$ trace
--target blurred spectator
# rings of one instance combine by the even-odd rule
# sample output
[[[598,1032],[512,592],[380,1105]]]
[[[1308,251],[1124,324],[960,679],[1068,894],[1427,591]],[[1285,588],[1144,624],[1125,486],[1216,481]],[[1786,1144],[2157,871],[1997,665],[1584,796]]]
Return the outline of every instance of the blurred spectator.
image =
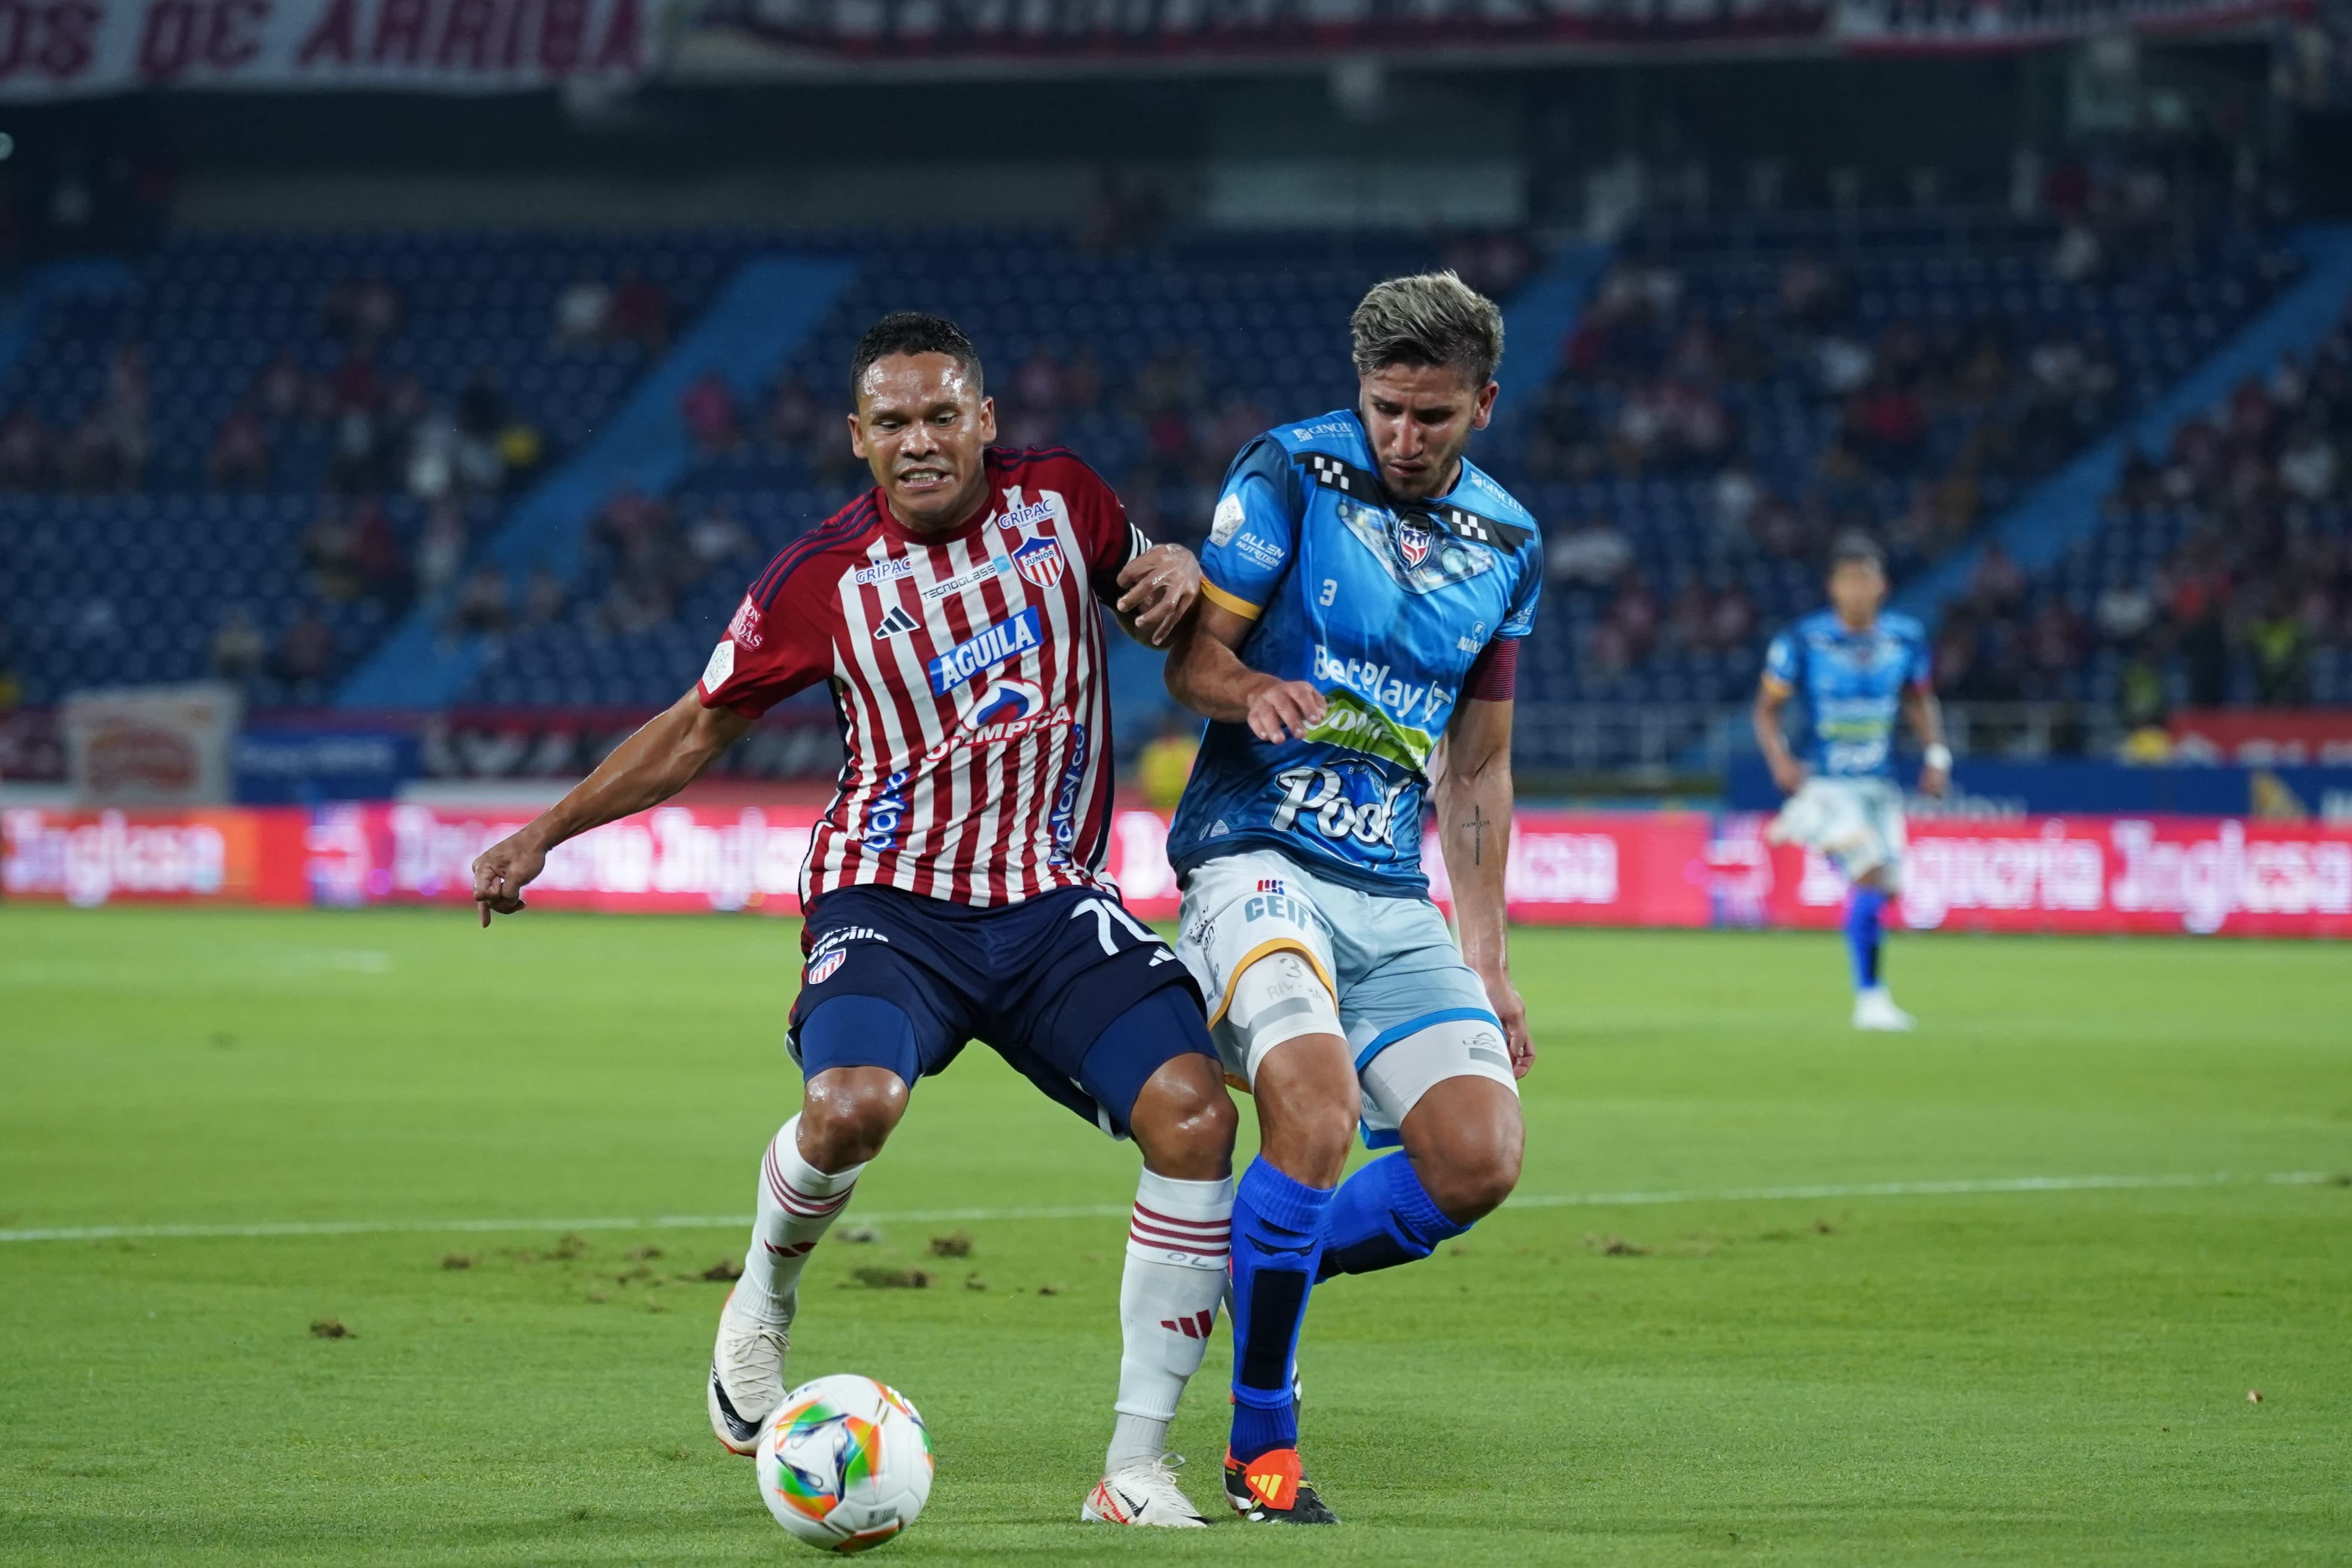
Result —
[[[445,498],[428,506],[417,555],[417,581],[420,593],[428,597],[436,597],[454,583],[467,553],[466,526],[462,510],[453,501]]]
[[[542,562],[534,564],[526,584],[523,605],[523,616],[526,622],[536,625],[551,624],[562,617],[569,597],[563,584]]]
[[[555,334],[560,342],[574,346],[596,342],[604,337],[609,328],[614,302],[614,292],[609,285],[588,275],[577,277],[559,293],[555,308]]]
[[[2255,700],[2263,706],[2299,707],[2308,703],[2310,692],[2310,638],[2308,629],[2292,606],[2265,584],[2257,589],[2247,618],[2246,639],[2252,659]]]
[[[823,427],[830,422],[838,432],[839,422],[828,420],[803,376],[793,374],[780,381],[771,402],[768,425],[769,438],[777,446],[789,452],[804,452],[820,436]]]
[[[650,355],[665,352],[669,342],[670,309],[667,297],[660,288],[639,273],[625,273],[614,296],[607,318],[607,338],[637,343]]]
[[[345,340],[359,349],[380,342],[398,330],[403,315],[403,300],[397,289],[379,276],[360,279],[346,279],[331,288],[322,309],[322,325],[329,335]]]
[[[313,400],[312,379],[290,348],[282,348],[257,376],[251,403],[264,419],[281,425],[307,415]]]
[[[143,475],[150,450],[149,418],[150,385],[144,347],[135,341],[118,344],[111,356],[101,418],[113,448],[121,482],[136,487]]]
[[[405,596],[410,574],[399,536],[382,503],[372,497],[357,504],[350,528],[348,560],[359,581],[362,593],[384,602],[396,602]]]
[[[1158,735],[1142,749],[1138,764],[1139,781],[1147,805],[1155,811],[1172,812],[1190,777],[1198,750],[1198,723],[1172,707],[1162,713]]]
[[[1554,582],[1564,584],[1601,585],[1615,581],[1633,561],[1633,547],[1624,535],[1605,520],[1594,519],[1577,528],[1555,533],[1547,548],[1547,574]]]
[[[725,563],[744,561],[757,553],[757,543],[748,531],[721,507],[714,505],[698,516],[686,531],[684,542],[697,574]]]
[[[487,561],[475,567],[460,591],[449,621],[451,629],[464,634],[494,635],[505,632],[509,623],[509,585],[505,574],[496,563]]]
[[[2134,644],[2155,620],[2157,607],[2153,597],[2142,584],[2117,582],[2104,587],[2094,605],[2094,617],[2100,634],[2110,642],[2121,645]]]
[[[509,411],[495,374],[482,367],[472,374],[459,395],[456,416],[457,437],[453,452],[457,480],[468,494],[494,495],[502,489],[506,477],[506,462],[501,443],[509,427]]]
[[[34,415],[20,409],[0,426],[0,489],[30,489],[45,487],[54,476],[55,441],[49,430]]]
[[[1084,220],[1081,235],[1081,247],[1097,254],[1113,254],[1147,247],[1154,242],[1167,221],[1167,205],[1156,187],[1145,183],[1132,187],[1116,172],[1105,171],[1099,175]]]
[[[739,434],[734,395],[725,378],[715,370],[704,372],[688,385],[681,398],[681,412],[688,436],[698,449],[707,455],[727,451],[735,446]]]
[[[247,607],[240,605],[234,607],[216,628],[210,646],[209,664],[213,673],[225,679],[240,679],[260,674],[267,654],[267,642]]]
[[[259,488],[268,481],[270,457],[267,430],[249,410],[241,406],[234,410],[217,433],[205,466],[211,485],[220,489]]]
[[[333,666],[334,644],[331,631],[312,609],[306,606],[281,637],[276,658],[276,674],[290,685],[299,686],[322,679]]]
[[[320,513],[304,533],[300,542],[303,562],[311,574],[312,587],[324,598],[337,602],[357,596],[361,579],[353,556],[353,534],[338,508],[331,504]]]

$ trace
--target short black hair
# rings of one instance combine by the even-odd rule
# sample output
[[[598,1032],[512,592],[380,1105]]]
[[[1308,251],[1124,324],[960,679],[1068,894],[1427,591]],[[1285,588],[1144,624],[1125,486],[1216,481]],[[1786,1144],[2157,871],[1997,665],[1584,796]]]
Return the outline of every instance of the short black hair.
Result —
[[[1849,531],[1837,536],[1831,548],[1828,565],[1830,571],[1834,572],[1839,565],[1851,562],[1858,562],[1873,566],[1884,574],[1886,569],[1885,555],[1881,546],[1868,534],[1856,531]]]
[[[956,360],[973,378],[976,387],[984,382],[981,360],[970,338],[952,320],[921,311],[903,310],[887,313],[867,329],[859,341],[851,362],[850,384],[853,406],[865,373],[879,360],[889,356],[940,353]]]

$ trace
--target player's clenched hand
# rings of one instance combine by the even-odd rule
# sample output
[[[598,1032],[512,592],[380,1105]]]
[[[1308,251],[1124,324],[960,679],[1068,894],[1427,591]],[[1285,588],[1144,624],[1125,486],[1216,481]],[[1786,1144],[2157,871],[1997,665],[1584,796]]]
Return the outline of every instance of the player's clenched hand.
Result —
[[[1288,739],[1304,739],[1308,730],[1324,719],[1327,705],[1323,694],[1310,682],[1269,680],[1249,699],[1246,721],[1254,734],[1268,743],[1278,744]]]
[[[1923,766],[1918,778],[1918,787],[1922,793],[1931,797],[1939,798],[1946,795],[1949,787],[1949,770],[1932,766]]]
[[[1176,544],[1161,544],[1141,553],[1121,569],[1117,580],[1123,593],[1115,608],[1129,619],[1152,647],[1161,646],[1191,609],[1202,581],[1198,561],[1190,550]]]
[[[1504,1026],[1507,1046],[1515,1079],[1526,1077],[1536,1055],[1528,1026],[1525,1003],[1507,971],[1499,969],[1481,974],[1482,983],[1496,1016]]]
[[[488,926],[491,913],[510,914],[524,909],[523,889],[543,870],[546,858],[543,850],[520,832],[492,846],[473,861],[474,896],[481,909],[482,923]]]

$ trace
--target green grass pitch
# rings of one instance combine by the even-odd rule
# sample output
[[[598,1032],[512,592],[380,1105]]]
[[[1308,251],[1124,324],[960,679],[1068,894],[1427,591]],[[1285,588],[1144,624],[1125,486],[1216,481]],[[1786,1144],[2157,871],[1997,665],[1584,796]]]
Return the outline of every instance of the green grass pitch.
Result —
[[[1307,1454],[1343,1530],[1129,1534],[1076,1522],[1108,1431],[1122,1226],[1113,1217],[915,1218],[928,1210],[1123,1207],[1135,1160],[975,1051],[928,1086],[844,1223],[879,1225],[879,1239],[822,1247],[806,1283],[793,1370],[868,1372],[906,1388],[933,1425],[940,1464],[929,1511],[886,1561],[1410,1563],[2308,1563],[2352,1561],[2352,949],[2225,942],[1897,939],[1890,977],[1925,1026],[1908,1039],[1851,1035],[1833,936],[1520,932],[1515,956],[1538,1042],[1524,1197],[1425,1264],[1319,1291],[1305,1335]],[[468,913],[287,914],[0,910],[0,1561],[476,1563],[805,1561],[705,1430],[700,1386],[721,1286],[698,1276],[744,1245],[740,1227],[609,1222],[749,1214],[759,1150],[798,1092],[779,1039],[795,976],[793,927],[761,919],[518,918],[480,932]],[[1221,1342],[1177,1424],[1196,1500],[1213,1501],[1223,1405]],[[22,1239],[30,1229],[177,1226],[215,1234]],[[929,1289],[872,1289],[855,1271],[920,1269]],[[342,1223],[343,1234],[226,1235],[227,1226]],[[2100,1177],[2137,1184],[2002,1188],[2021,1179]],[[969,1258],[932,1258],[931,1237],[961,1230]]]

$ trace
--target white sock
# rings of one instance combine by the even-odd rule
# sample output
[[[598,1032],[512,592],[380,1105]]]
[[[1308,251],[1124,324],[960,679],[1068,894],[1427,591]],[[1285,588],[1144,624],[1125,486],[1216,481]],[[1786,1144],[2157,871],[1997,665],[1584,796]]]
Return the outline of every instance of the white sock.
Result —
[[[800,1120],[797,1115],[782,1128],[766,1152],[758,1190],[754,1232],[736,1291],[739,1303],[772,1323],[789,1323],[795,1309],[797,1283],[808,1255],[849,1199],[863,1163],[832,1174],[816,1170],[801,1156],[796,1143]]]
[[[1114,1436],[1107,1456],[1106,1472],[1160,1458],[1166,1450],[1168,1428],[1185,1384],[1202,1363],[1225,1287],[1234,1184],[1231,1178],[1213,1182],[1179,1181],[1146,1171],[1142,1173],[1132,1215],[1120,1299],[1123,1347]]]

